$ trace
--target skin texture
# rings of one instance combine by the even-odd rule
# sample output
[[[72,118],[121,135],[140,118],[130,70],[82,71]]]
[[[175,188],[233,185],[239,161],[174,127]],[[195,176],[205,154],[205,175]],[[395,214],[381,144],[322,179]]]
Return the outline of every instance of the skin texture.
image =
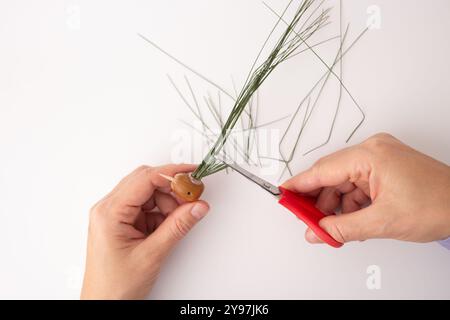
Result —
[[[169,181],[160,176],[159,173],[171,176],[181,172],[192,172],[196,166],[188,165],[169,165],[155,168],[144,166],[137,169],[118,184],[111,193],[97,203],[91,210],[85,276],[81,295],[81,299],[141,299],[147,296],[157,277],[162,264],[165,259],[174,247],[208,211],[208,204],[203,201],[182,204],[172,196]]]
[[[320,225],[338,241],[344,243],[379,238],[392,239],[423,243],[450,238],[450,167],[411,148],[388,134],[379,134],[358,145],[345,149],[321,159],[311,168],[288,181],[283,186],[290,190],[317,197],[316,206],[329,216],[321,221]],[[322,243],[309,228],[305,236],[310,243]],[[339,209],[343,214],[334,215]]]

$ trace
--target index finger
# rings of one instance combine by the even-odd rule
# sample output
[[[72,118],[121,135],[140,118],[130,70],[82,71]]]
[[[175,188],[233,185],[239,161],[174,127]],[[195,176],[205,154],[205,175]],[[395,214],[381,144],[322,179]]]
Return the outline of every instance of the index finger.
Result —
[[[165,166],[153,167],[144,166],[137,169],[118,186],[115,196],[122,205],[136,207],[144,205],[151,197],[156,189],[163,189],[170,188],[170,182],[159,175],[162,174],[172,176],[178,173],[186,173],[194,171],[196,169],[196,165],[188,164],[170,164]]]
[[[370,171],[370,164],[365,154],[362,149],[357,146],[339,151],[321,159],[317,162],[308,170],[285,182],[283,185],[286,189],[299,193],[309,193],[324,187],[332,187],[337,186],[349,181],[353,183],[368,178]]]

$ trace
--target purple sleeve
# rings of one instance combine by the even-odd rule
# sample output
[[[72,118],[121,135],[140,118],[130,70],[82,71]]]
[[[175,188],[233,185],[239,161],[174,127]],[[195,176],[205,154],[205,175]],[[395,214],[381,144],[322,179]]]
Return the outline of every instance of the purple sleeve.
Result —
[[[447,239],[442,241],[438,242],[443,246],[449,250],[450,250],[450,238]]]

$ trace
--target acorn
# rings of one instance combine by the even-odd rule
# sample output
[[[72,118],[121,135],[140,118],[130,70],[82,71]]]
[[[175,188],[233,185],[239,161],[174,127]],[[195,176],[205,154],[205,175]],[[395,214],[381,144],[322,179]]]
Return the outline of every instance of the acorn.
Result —
[[[204,190],[204,183],[192,177],[191,173],[179,173],[172,177],[161,174],[160,175],[170,181],[171,181],[171,187],[173,192],[181,199],[188,202],[193,202],[198,200],[202,194]]]

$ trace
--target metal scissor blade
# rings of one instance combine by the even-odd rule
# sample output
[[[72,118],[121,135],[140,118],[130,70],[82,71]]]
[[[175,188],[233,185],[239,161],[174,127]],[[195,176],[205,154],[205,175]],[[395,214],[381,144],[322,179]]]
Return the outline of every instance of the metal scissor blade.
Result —
[[[281,192],[278,187],[277,187],[261,178],[253,174],[236,164],[235,162],[229,161],[225,159],[220,157],[216,157],[216,159],[222,162],[232,169],[239,173],[251,181],[270,193],[275,196],[280,196]]]

